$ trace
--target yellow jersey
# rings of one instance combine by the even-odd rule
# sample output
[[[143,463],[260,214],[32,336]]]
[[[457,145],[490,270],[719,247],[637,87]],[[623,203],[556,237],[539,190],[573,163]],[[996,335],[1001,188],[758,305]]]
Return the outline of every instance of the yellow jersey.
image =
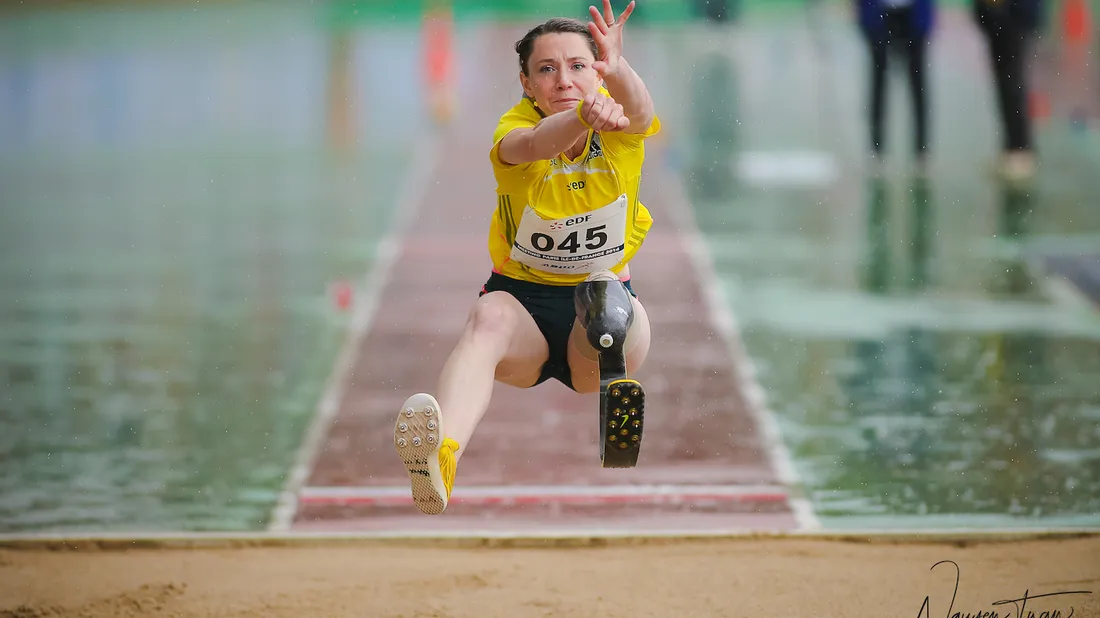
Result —
[[[642,168],[645,156],[644,140],[660,132],[660,122],[655,115],[647,132],[639,134],[588,131],[585,149],[574,161],[561,153],[553,159],[512,165],[501,162],[498,145],[511,130],[534,127],[542,117],[531,99],[524,98],[502,116],[494,133],[490,159],[497,184],[497,207],[490,224],[488,247],[494,271],[511,278],[550,285],[574,285],[584,280],[589,273],[605,269],[620,272],[640,248],[653,222],[649,211],[638,199]]]

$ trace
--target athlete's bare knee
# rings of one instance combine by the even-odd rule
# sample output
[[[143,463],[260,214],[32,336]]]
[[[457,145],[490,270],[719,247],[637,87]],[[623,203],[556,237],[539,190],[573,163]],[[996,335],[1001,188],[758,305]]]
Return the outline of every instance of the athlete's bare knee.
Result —
[[[640,343],[647,351],[649,346],[651,335],[651,327],[648,315],[643,305],[639,302],[637,298],[631,298],[632,303],[635,315],[635,318],[628,332],[624,345],[624,352],[629,355],[637,350]]]
[[[492,338],[506,344],[516,326],[517,318],[513,305],[516,301],[503,292],[493,292],[480,297],[470,312],[466,326],[467,333],[476,337]]]

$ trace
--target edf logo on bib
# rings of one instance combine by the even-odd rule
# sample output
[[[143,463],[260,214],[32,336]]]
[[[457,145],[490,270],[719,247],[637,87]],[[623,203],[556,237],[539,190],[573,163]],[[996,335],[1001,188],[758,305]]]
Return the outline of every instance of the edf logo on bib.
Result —
[[[590,213],[585,215],[567,218],[568,219],[555,221],[550,224],[550,229],[554,231],[559,231],[579,224],[588,222],[593,215]]]

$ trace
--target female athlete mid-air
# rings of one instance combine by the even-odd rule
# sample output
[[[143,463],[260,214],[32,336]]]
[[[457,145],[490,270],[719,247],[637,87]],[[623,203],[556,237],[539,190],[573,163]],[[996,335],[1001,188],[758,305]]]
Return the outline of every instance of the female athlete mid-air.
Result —
[[[646,85],[622,55],[624,27],[635,6],[632,1],[616,20],[609,0],[603,0],[603,11],[590,7],[590,23],[556,17],[531,29],[516,45],[524,97],[499,119],[489,157],[497,184],[497,206],[490,225],[488,243],[493,268],[442,371],[435,396],[423,393],[411,396],[398,413],[393,440],[410,476],[414,502],[423,513],[442,514],[450,498],[461,446],[467,444],[489,404],[494,380],[523,389],[554,378],[579,393],[600,392],[601,459],[604,467],[632,467],[637,463],[644,420],[644,391],[640,383],[628,377],[644,363],[650,344],[650,320],[631,287],[629,262],[641,246],[653,221],[638,196],[646,140],[661,128]]]

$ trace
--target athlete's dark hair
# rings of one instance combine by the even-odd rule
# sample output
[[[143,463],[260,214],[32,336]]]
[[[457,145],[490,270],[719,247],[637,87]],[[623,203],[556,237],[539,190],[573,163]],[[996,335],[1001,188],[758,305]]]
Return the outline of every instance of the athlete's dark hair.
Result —
[[[560,33],[574,33],[582,35],[587,41],[594,58],[599,58],[597,46],[585,23],[576,19],[566,18],[552,18],[528,31],[525,36],[515,44],[515,50],[519,57],[520,68],[524,75],[529,75],[528,63],[536,40],[543,34]]]

